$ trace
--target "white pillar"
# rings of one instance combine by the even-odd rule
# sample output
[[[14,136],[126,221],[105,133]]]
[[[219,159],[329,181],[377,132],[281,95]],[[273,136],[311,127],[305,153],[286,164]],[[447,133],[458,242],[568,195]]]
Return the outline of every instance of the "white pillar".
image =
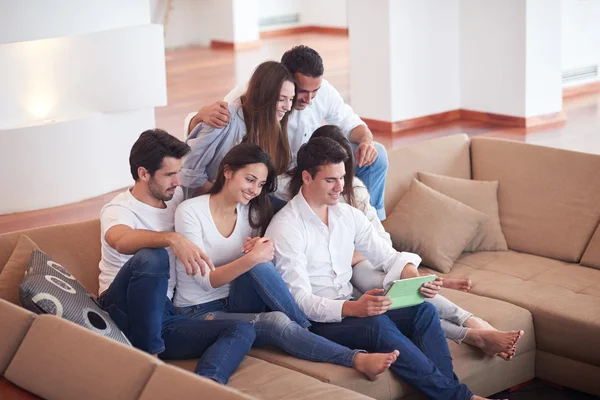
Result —
[[[384,122],[390,128],[420,126],[446,119],[455,119],[468,114],[462,110],[476,111],[481,114],[500,114],[526,124],[528,118],[552,115],[562,111],[561,54],[561,0],[352,0],[348,0],[348,20],[350,44],[350,64],[351,104],[355,111],[371,123]]]
[[[526,118],[556,113],[562,111],[561,52],[561,0],[499,0],[493,1],[461,0],[460,26],[461,96],[461,105],[462,109]]]
[[[459,0],[381,0],[377,1],[361,0],[348,0],[348,20],[350,43],[351,101],[353,107],[362,117],[389,122],[401,121],[458,109],[460,97],[459,88],[459,20]]]

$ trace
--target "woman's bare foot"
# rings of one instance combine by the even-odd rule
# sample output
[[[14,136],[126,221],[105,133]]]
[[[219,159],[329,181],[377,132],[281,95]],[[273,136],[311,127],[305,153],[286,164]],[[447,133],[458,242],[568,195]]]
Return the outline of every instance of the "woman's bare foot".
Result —
[[[443,287],[461,291],[466,292],[470,290],[472,285],[472,281],[467,279],[459,279],[441,278],[443,282]]]
[[[394,363],[399,355],[399,351],[395,350],[390,353],[371,353],[373,354],[359,352],[354,356],[353,365],[356,370],[366,375],[370,380],[374,381]]]
[[[522,331],[515,331],[503,332],[495,330],[470,329],[467,334],[464,340],[465,342],[481,349],[487,356],[492,357],[500,353],[507,353],[509,356],[514,355],[515,349],[514,347],[516,343],[520,338],[522,334]]]
[[[486,321],[476,316],[472,316],[462,325],[471,329],[480,330],[490,330],[497,331],[496,328]],[[506,361],[510,361],[514,356],[516,352],[516,345],[524,333],[523,331],[519,331],[512,348],[510,351],[502,351],[495,355]]]

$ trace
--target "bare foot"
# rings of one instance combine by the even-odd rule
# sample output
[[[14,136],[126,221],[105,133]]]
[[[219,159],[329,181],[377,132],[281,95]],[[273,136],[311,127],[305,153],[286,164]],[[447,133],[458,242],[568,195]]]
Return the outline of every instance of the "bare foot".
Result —
[[[510,355],[515,353],[513,348],[520,337],[523,331],[515,331],[503,332],[495,330],[486,330],[470,329],[465,338],[465,342],[481,349],[487,356],[492,357],[499,353],[507,353]]]
[[[448,288],[465,292],[467,292],[471,289],[472,283],[472,281],[467,279],[458,279],[442,278],[444,288]]]
[[[480,396],[474,395],[473,396],[471,399],[472,400],[490,400],[492,399],[485,398]],[[507,399],[501,399],[504,400],[509,400]]]
[[[472,316],[462,325],[471,329],[482,330],[491,330],[496,331],[498,330],[486,321],[476,316]],[[525,332],[519,331],[515,339],[512,347],[510,351],[502,351],[495,355],[506,361],[508,361],[512,359],[516,352],[516,345]],[[508,331],[504,333],[509,333]]]
[[[399,355],[399,351],[395,350],[390,353],[375,353],[369,354],[360,352],[356,354],[353,361],[354,367],[356,370],[366,375],[370,380],[374,381],[394,363]]]

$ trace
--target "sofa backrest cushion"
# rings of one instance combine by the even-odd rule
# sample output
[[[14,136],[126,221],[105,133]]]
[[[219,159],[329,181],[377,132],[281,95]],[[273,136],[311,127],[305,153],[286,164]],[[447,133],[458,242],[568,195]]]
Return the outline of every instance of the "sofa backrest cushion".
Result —
[[[221,385],[180,368],[165,364],[162,364],[157,367],[143,391],[139,400],[161,400],[166,399],[189,400],[196,400],[200,398],[208,399],[231,400],[249,400],[254,398],[227,386]]]
[[[498,195],[501,227],[510,249],[569,262],[579,262],[600,220],[600,156],[504,140],[476,137],[471,139],[471,153],[473,180],[499,180],[499,190]]]
[[[114,399],[131,400],[138,399],[156,366],[162,362],[140,351],[99,335],[63,319],[49,315],[40,315],[35,319],[5,372],[6,378],[24,389],[41,397],[51,399],[85,399],[89,400]]]
[[[582,257],[581,264],[582,265],[593,268],[600,269],[600,224],[596,230]]]
[[[87,290],[96,295],[98,291],[99,262],[101,257],[100,232],[100,224],[98,219],[84,222],[58,225],[4,234],[0,236],[0,269],[4,268],[16,245],[21,235],[25,234],[44,252],[49,255],[57,262],[65,267]]]
[[[26,334],[27,331],[36,317],[36,315],[22,308],[7,301],[0,299],[0,314],[1,318],[0,329],[0,336],[1,340],[0,351],[0,375],[3,375],[8,365],[12,359]]]
[[[385,198],[385,210],[389,214],[399,200],[408,190],[412,181],[416,176],[418,172],[426,172],[458,178],[471,179],[471,171],[469,149],[469,137],[463,133],[434,139],[393,149],[388,152],[389,166],[386,179]]]

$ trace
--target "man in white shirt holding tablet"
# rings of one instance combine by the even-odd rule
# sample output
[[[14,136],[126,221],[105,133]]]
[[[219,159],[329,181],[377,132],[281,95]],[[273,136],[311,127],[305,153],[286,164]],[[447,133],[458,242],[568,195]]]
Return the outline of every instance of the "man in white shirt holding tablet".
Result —
[[[390,369],[402,379],[433,399],[446,400],[481,400],[460,382],[453,371],[452,360],[435,306],[427,302],[417,306],[390,310],[391,300],[383,295],[383,289],[375,289],[367,292],[357,300],[352,299],[353,288],[350,282],[352,275],[351,261],[354,251],[358,251],[376,267],[386,273],[384,288],[394,280],[418,277],[417,267],[422,259],[416,254],[397,251],[378,235],[369,221],[361,211],[346,204],[338,204],[344,184],[346,152],[338,143],[329,138],[316,138],[301,147],[297,159],[297,165],[302,174],[303,185],[299,193],[274,217],[265,234],[275,245],[275,264],[300,308],[313,323],[311,331],[350,348],[387,352],[399,349],[400,355]],[[439,280],[422,285],[420,293],[432,298],[439,290]]]

